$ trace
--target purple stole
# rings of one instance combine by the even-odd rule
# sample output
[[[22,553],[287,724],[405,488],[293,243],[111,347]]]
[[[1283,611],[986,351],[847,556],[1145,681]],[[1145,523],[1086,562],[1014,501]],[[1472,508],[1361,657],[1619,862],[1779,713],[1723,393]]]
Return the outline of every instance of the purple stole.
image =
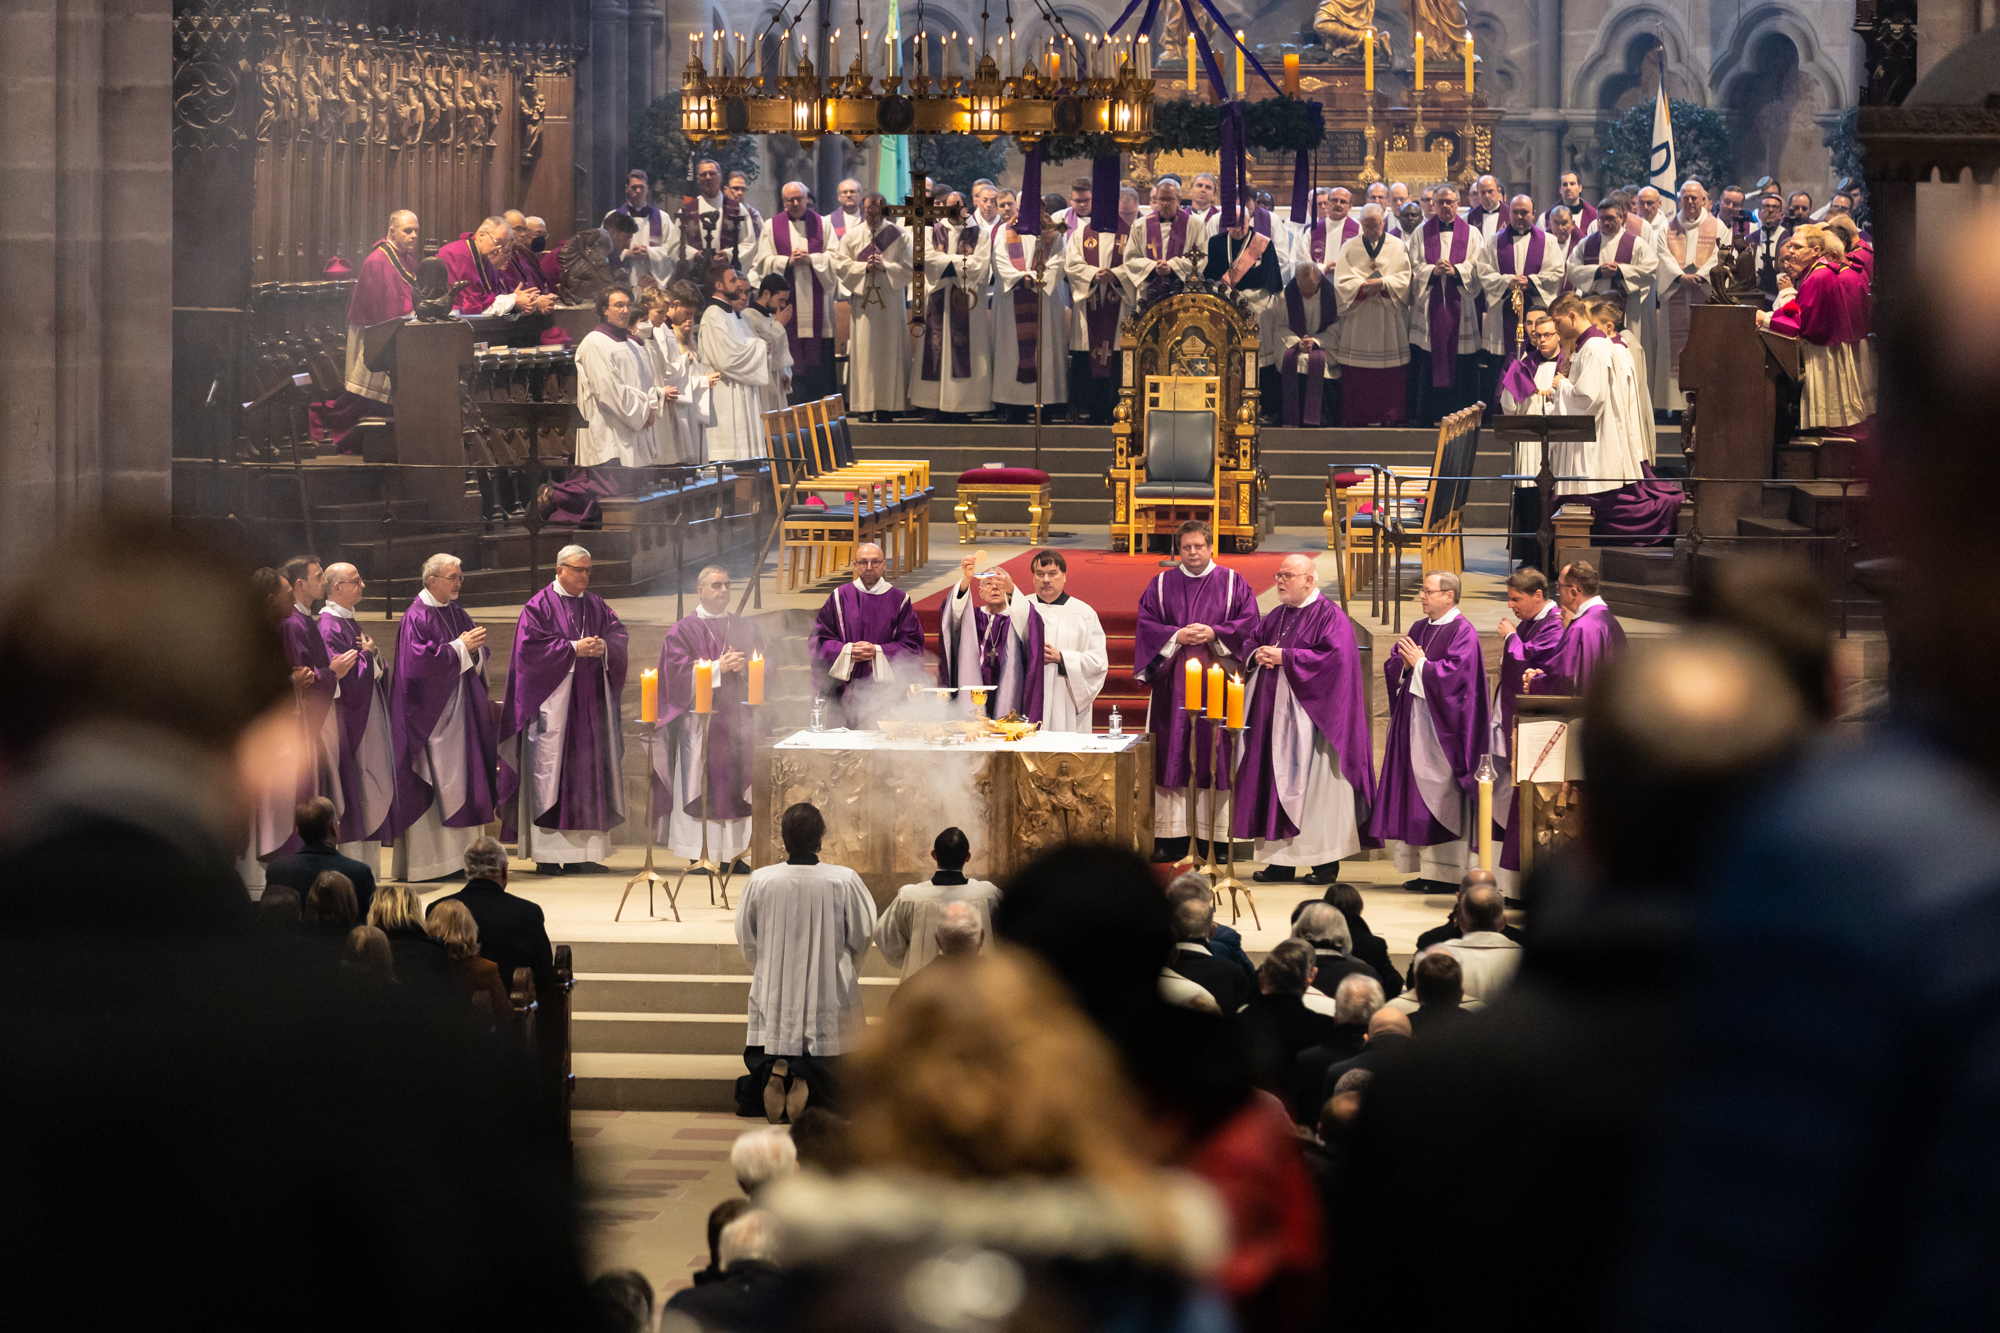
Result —
[[[1327,265],[1327,219],[1321,218],[1314,222],[1307,235],[1309,252],[1312,262],[1322,267]],[[1341,234],[1336,249],[1361,233],[1358,223],[1351,215],[1343,220]]]
[[[844,239],[847,224],[845,220],[846,216],[844,210],[836,209],[835,213],[828,215],[820,215],[823,223],[831,227],[837,239]]]
[[[1147,257],[1155,261],[1180,257],[1185,249],[1189,214],[1183,209],[1176,214],[1171,233],[1164,238],[1166,243],[1163,251],[1163,233],[1157,213],[1150,214],[1146,220],[1146,239]]]
[[[868,259],[884,254],[900,235],[900,231],[894,224],[885,222],[879,231],[872,235],[861,251],[859,257],[864,264]]]
[[[1629,264],[1631,260],[1637,233],[1627,229],[1621,233],[1615,253],[1615,262],[1620,265]],[[1588,262],[1597,263],[1602,250],[1602,231],[1593,232],[1588,240],[1583,243],[1583,257]]]
[[[929,296],[925,318],[925,338],[920,376],[927,381],[939,381],[946,321],[946,304],[949,297],[949,326],[952,362],[952,379],[970,378],[970,315],[973,295],[960,286],[948,290],[934,289]],[[979,233],[976,226],[969,223],[960,228],[955,254],[967,257],[975,252]],[[943,224],[937,224],[933,237],[937,249],[949,251],[943,232]]]
[[[629,205],[621,205],[618,211],[635,219],[643,217],[647,219],[650,229],[648,238],[656,243],[664,234],[664,216],[661,210],[653,205],[635,213]]]
[[[1516,402],[1525,403],[1536,391],[1535,371],[1541,362],[1538,358],[1531,360],[1533,350],[1525,350],[1524,354],[1509,361],[1499,380],[1498,387],[1500,393],[1511,396]]]
[[[1428,309],[1428,328],[1431,347],[1431,383],[1433,388],[1450,388],[1454,385],[1461,315],[1461,284],[1454,276],[1444,281],[1442,288],[1434,281]],[[1445,261],[1455,265],[1464,262],[1473,229],[1462,220],[1455,220],[1449,261],[1442,259],[1442,240],[1435,217],[1421,227],[1426,267]]]
[[[1086,304],[1085,315],[1092,378],[1111,377],[1113,356],[1123,300],[1115,288],[1108,293],[1101,291],[1093,284]],[[1101,234],[1086,227],[1083,234],[1082,251],[1086,263],[1093,269],[1110,267],[1099,262]],[[1115,239],[1115,246],[1121,253],[1129,232],[1120,230]]]
[[[1531,275],[1538,273],[1544,262],[1547,235],[1541,227],[1535,225],[1530,232],[1524,270]],[[1496,246],[1496,264],[1499,272],[1510,276],[1514,274],[1514,247],[1515,237],[1511,230],[1503,230],[1498,236]],[[1503,296],[1503,349],[1514,344],[1518,334],[1518,329],[1511,299]],[[1530,298],[1526,308],[1538,308],[1539,295]]]
[[[799,313],[803,308],[795,269],[788,264],[788,274],[792,287],[794,315],[787,329],[794,365],[818,366],[820,358],[819,337],[815,334],[802,338],[799,331],[800,323]],[[782,210],[773,220],[774,247],[781,256],[789,256],[793,248],[790,215]],[[809,253],[824,252],[824,234],[819,216],[809,211],[805,217],[806,247]],[[822,320],[823,288],[817,273],[809,267],[808,272],[811,283],[811,329],[818,330]]]
[[[1034,383],[1038,374],[1039,314],[1040,294],[1029,282],[1019,282],[1012,291],[1019,357],[1016,378],[1018,383]],[[1006,230],[1009,257],[1017,269],[1026,274],[1028,268],[1021,236],[1010,225]]]
[[[1328,354],[1322,345],[1306,350],[1295,344],[1286,350],[1281,361],[1283,418],[1286,427],[1298,426],[1301,419],[1301,378],[1310,378],[1316,381],[1325,375]],[[1336,321],[1338,311],[1328,312],[1330,289],[1322,280],[1320,311],[1317,328],[1308,327],[1304,298],[1295,280],[1287,285],[1285,291],[1288,327],[1296,337],[1316,336]],[[1320,426],[1323,394],[1317,391],[1306,397],[1303,413],[1304,425]]]

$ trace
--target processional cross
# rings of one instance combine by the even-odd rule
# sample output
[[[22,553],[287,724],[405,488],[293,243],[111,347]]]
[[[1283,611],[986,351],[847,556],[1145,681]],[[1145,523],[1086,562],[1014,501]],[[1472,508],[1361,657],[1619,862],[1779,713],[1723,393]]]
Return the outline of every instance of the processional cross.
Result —
[[[913,166],[911,191],[902,205],[885,206],[884,214],[905,221],[912,231],[913,260],[911,322],[913,327],[922,327],[925,321],[925,243],[931,227],[946,216],[946,212],[935,204],[925,186],[925,170]]]

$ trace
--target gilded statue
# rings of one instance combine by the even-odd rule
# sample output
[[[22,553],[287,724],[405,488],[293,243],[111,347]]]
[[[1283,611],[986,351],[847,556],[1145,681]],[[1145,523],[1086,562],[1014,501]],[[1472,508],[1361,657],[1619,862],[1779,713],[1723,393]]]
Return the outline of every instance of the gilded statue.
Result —
[[[1314,18],[1313,29],[1336,64],[1361,63],[1363,34],[1371,28],[1376,28],[1377,58],[1386,67],[1389,57],[1389,34],[1375,23],[1376,0],[1320,0]],[[1450,54],[1443,49],[1448,42],[1454,52],[1464,41],[1468,32],[1468,18],[1462,0],[1408,0],[1411,31],[1422,31],[1441,57]]]

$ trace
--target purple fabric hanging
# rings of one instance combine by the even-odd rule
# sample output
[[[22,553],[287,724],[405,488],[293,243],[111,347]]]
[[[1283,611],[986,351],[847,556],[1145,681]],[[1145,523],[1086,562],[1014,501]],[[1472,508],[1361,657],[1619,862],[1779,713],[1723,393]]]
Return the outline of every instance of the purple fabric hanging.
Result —
[[[1219,180],[1219,217],[1227,227],[1239,216],[1239,200],[1246,187],[1243,170],[1243,158],[1246,134],[1245,106],[1239,101],[1224,102],[1220,109]]]
[[[1317,175],[1313,149],[1301,148],[1296,152],[1294,179],[1291,206],[1291,219],[1295,225],[1307,226],[1314,220],[1311,214],[1313,177]],[[1308,104],[1309,127],[1323,137],[1324,131],[1324,111],[1322,103],[1315,101]]]
[[[1038,144],[1027,152],[1024,160],[1022,184],[1017,208],[1016,231],[1022,234],[1039,233],[1041,226],[1041,150]]]
[[[1120,176],[1120,153],[1100,154],[1093,160],[1092,175],[1092,200],[1090,226],[1099,233],[1115,233],[1118,227]]]

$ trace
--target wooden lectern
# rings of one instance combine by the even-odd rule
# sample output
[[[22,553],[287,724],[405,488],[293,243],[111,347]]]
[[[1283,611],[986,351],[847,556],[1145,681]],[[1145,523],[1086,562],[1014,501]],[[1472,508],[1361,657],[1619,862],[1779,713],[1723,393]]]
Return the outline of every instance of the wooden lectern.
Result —
[[[396,463],[433,465],[408,470],[397,480],[396,495],[424,502],[426,517],[436,520],[474,522],[480,517],[477,497],[469,494],[464,471],[467,461],[463,430],[461,370],[474,364],[474,330],[462,319],[433,322],[398,319],[364,329],[364,357],[371,367],[391,373]]]
[[[1799,340],[1757,328],[1755,307],[1743,305],[1696,304],[1689,309],[1690,329],[1679,359],[1679,381],[1690,394],[1684,418],[1684,449],[1690,476],[1706,480],[1693,488],[1696,530],[1708,536],[1735,536],[1738,518],[1759,511],[1763,481],[1774,476],[1776,446],[1790,431],[1780,420],[1779,379],[1796,383],[1800,373]]]
[[[1510,443],[1526,439],[1538,440],[1541,446],[1540,463],[1535,484],[1541,500],[1541,522],[1537,532],[1541,553],[1541,569],[1551,577],[1560,567],[1554,563],[1556,533],[1554,524],[1556,475],[1553,465],[1550,446],[1552,442],[1589,442],[1595,439],[1595,419],[1592,415],[1529,413],[1496,417],[1492,429],[1493,437]]]

